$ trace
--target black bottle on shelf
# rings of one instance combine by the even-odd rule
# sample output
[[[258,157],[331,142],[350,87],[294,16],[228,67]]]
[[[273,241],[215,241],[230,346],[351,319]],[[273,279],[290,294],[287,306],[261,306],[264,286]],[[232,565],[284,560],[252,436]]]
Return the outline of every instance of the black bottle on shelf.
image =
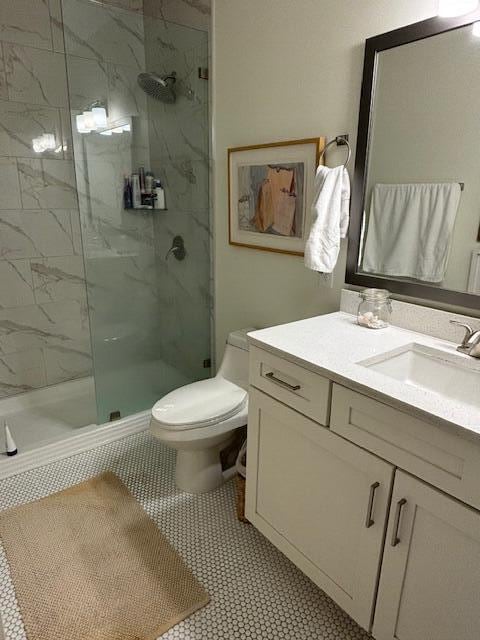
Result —
[[[133,209],[132,187],[130,179],[126,176],[124,179],[124,193],[123,191],[124,207],[126,209]]]
[[[140,190],[142,194],[145,193],[145,169],[142,165],[139,169],[139,170]]]

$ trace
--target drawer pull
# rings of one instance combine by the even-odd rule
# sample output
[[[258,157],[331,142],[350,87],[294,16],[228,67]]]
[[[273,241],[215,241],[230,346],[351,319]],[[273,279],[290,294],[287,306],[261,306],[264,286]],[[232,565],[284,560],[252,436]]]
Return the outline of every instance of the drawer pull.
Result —
[[[291,391],[297,391],[301,389],[301,385],[292,385],[280,379],[275,376],[274,372],[270,372],[266,374],[266,377],[277,384],[284,387]]]
[[[397,504],[394,523],[393,528],[391,543],[391,547],[396,547],[401,541],[399,537],[399,529],[401,517],[402,509],[407,503],[407,499],[400,499]]]
[[[366,518],[365,522],[365,526],[367,529],[373,526],[375,523],[372,516],[375,497],[376,490],[379,488],[380,484],[379,482],[376,482],[371,485],[367,510]]]

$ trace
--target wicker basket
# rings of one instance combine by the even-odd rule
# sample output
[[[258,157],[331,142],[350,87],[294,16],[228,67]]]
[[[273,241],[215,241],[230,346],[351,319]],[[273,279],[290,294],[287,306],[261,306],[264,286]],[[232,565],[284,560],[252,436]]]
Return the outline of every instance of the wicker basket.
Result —
[[[236,506],[237,516],[238,520],[244,523],[249,523],[245,516],[245,493],[246,481],[244,477],[239,474],[237,474],[235,482],[236,482]]]

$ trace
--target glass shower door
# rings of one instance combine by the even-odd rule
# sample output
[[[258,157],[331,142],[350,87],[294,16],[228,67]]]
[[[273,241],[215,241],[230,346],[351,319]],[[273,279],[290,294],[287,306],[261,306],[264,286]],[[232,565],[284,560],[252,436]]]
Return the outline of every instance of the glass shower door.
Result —
[[[207,65],[208,42],[206,33],[114,7],[82,0],[62,0],[75,163],[84,249],[95,380],[99,423],[148,409],[164,394],[177,387],[210,375],[210,239],[209,227],[208,94],[207,82],[199,77],[198,68]],[[155,175],[165,189],[167,210],[125,208],[123,182],[141,167]],[[145,71],[164,76],[175,70],[174,102],[161,101],[147,94],[138,84],[138,75]],[[106,108],[107,122],[87,132],[84,121],[77,123],[77,117],[97,107]],[[167,256],[175,237],[181,237],[186,251],[183,261],[174,251]]]

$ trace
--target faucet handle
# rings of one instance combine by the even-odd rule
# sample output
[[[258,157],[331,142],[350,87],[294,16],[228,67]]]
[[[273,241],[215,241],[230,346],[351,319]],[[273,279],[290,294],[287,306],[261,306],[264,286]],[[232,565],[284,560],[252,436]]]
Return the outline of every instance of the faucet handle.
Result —
[[[474,332],[471,326],[465,323],[455,320],[450,320],[450,323],[464,328],[466,332],[462,344],[463,347],[466,347]]]

